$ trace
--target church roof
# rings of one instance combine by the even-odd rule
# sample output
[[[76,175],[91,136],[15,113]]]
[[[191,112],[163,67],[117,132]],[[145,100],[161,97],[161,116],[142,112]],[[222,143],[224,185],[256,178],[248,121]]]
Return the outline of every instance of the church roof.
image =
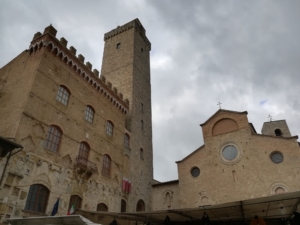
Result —
[[[257,136],[270,137],[275,138],[290,139],[298,139],[298,135],[287,137],[279,136],[269,135],[263,134],[259,134],[255,133],[257,134],[253,134]]]
[[[198,149],[197,149],[191,153],[181,160],[175,162],[178,163],[179,163],[183,161],[189,157],[194,154],[198,151],[200,151],[203,147],[204,149],[205,145],[200,146]]]
[[[246,111],[241,112],[229,110],[221,109],[220,109],[215,113],[207,120],[203,123],[199,125],[201,126],[205,125],[207,123],[220,112],[226,112],[238,114],[248,114],[248,112]]]

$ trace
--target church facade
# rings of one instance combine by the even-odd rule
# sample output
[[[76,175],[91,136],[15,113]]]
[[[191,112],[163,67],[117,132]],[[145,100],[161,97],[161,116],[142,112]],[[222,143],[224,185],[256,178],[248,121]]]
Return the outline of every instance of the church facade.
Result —
[[[56,39],[56,29],[51,25],[45,28],[43,33],[37,32],[30,43],[30,47],[0,69],[0,136],[13,139],[25,148],[11,158],[5,172],[0,192],[0,212],[2,220],[12,217],[21,217],[49,215],[55,203],[59,200],[58,215],[66,215],[71,207],[95,211],[130,212],[152,210],[151,186],[153,174],[150,66],[149,61],[151,45],[139,20],[135,19],[127,24],[120,26],[104,35],[105,44],[101,74],[80,54],[76,55],[76,49],[72,46],[68,47],[66,38]],[[0,172],[4,169],[7,156],[0,159]]]
[[[300,190],[300,171],[299,167],[300,157],[300,147],[297,141],[298,136],[292,136],[285,120],[264,122],[262,129],[262,134],[258,134],[252,124],[248,122],[247,112],[238,112],[220,109],[205,122],[201,125],[203,133],[204,144],[182,160],[176,162],[178,167],[178,180],[153,184],[153,210],[164,209],[189,208],[233,202],[249,199],[258,198],[290,192],[295,192]]]

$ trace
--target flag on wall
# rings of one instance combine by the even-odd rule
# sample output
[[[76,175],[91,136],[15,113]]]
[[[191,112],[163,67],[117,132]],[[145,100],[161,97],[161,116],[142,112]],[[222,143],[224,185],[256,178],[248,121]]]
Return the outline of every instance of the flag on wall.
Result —
[[[51,216],[54,216],[56,213],[57,215],[59,203],[59,197],[54,205],[53,209],[51,213]]]
[[[124,178],[123,177],[122,187],[122,191],[126,193],[130,193],[131,191],[131,181],[128,180],[130,179]]]
[[[72,205],[67,214],[68,215],[70,215],[74,213],[75,211],[75,204],[72,204]]]

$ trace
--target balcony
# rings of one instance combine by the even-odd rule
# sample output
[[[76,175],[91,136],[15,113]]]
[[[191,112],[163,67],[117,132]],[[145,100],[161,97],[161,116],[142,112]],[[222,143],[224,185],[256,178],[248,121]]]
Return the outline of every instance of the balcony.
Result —
[[[98,173],[98,170],[96,164],[81,156],[77,156],[75,162],[75,168],[77,168],[79,172],[84,173],[84,172],[87,173]]]

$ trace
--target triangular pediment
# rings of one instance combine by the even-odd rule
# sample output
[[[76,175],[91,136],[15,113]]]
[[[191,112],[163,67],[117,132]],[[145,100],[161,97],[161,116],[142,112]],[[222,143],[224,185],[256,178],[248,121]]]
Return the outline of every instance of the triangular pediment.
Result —
[[[201,150],[205,148],[205,145],[203,145],[201,146],[191,153],[181,160],[175,162],[178,163],[183,162],[183,161],[196,153]]]
[[[246,111],[241,112],[235,111],[222,109],[218,109],[220,110],[216,111],[216,113],[215,113],[208,119],[203,123],[199,125],[201,126],[205,125],[214,118],[218,116],[218,114],[223,113],[221,112],[225,112],[235,114],[246,114],[247,116],[248,112]]]

